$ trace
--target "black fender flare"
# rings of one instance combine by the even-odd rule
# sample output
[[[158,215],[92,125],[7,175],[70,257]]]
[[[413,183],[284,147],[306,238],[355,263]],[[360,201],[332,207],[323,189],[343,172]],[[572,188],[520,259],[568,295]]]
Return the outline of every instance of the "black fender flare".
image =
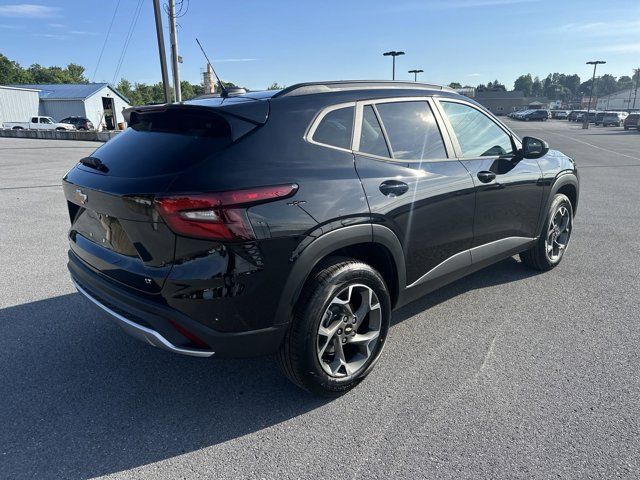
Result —
[[[318,264],[322,260],[337,250],[353,245],[365,243],[377,243],[387,248],[391,255],[396,267],[397,282],[399,293],[406,288],[406,273],[404,255],[400,241],[393,231],[386,227],[374,224],[358,224],[344,227],[330,231],[320,236],[308,245],[295,259],[289,275],[281,293],[273,325],[287,324],[291,321],[293,309],[299,298],[308,276]]]
[[[573,171],[563,171],[554,180],[549,189],[549,192],[546,198],[539,220],[539,224],[537,230],[539,236],[541,235],[547,213],[556,194],[561,188],[567,185],[572,185],[576,191],[576,203],[574,206],[574,216],[577,208],[579,197],[579,182],[577,174]]]

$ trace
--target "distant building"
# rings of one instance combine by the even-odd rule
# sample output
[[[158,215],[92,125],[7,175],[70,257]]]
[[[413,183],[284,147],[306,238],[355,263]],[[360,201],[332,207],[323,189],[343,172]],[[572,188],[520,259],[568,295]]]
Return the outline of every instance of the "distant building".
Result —
[[[596,108],[599,110],[621,110],[623,111],[633,109],[640,109],[640,93],[639,91],[636,99],[636,91],[633,89],[628,89],[607,96],[603,96],[597,99],[597,104]]]
[[[546,97],[525,97],[522,91],[476,91],[474,99],[490,111],[495,115],[505,115],[509,113],[527,108],[547,108],[549,102]]]
[[[0,127],[3,122],[11,122],[26,121],[30,118],[38,115],[39,109],[39,91],[35,89],[21,88],[6,86],[0,86]]]
[[[17,85],[11,86],[26,89],[37,90],[39,95],[39,109],[37,114],[44,116],[50,116],[59,121],[70,116],[78,116],[87,118],[97,127],[101,124],[104,129],[111,130],[117,129],[117,124],[125,121],[121,110],[130,106],[129,100],[108,83],[89,83],[87,84],[39,84]],[[12,121],[25,121],[28,117],[12,119]]]

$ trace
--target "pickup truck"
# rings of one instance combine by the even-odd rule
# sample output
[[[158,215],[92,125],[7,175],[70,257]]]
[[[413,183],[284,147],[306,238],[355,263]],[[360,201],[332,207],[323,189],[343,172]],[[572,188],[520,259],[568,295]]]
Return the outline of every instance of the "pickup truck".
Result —
[[[76,130],[75,126],[70,124],[56,122],[52,117],[44,116],[32,117],[29,122],[3,122],[3,128],[16,130],[29,129],[52,130],[56,130],[60,131],[67,130]]]

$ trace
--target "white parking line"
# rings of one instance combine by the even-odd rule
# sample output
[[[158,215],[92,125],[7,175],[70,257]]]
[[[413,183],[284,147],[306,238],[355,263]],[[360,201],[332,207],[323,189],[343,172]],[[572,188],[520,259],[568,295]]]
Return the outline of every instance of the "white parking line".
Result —
[[[546,129],[544,129],[546,133],[556,135],[567,138],[574,141],[590,146],[594,148],[621,156],[629,158],[640,161],[640,158],[629,155],[611,150],[580,140],[567,135],[562,134]]]

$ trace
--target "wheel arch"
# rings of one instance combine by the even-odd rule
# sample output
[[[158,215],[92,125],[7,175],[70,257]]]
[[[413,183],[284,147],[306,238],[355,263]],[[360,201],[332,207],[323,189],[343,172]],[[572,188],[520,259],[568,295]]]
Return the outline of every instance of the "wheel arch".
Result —
[[[309,244],[297,257],[281,293],[274,324],[288,323],[292,317],[293,309],[298,301],[304,287],[313,274],[325,259],[336,256],[345,256],[368,263],[380,273],[388,287],[392,301],[392,307],[397,302],[399,294],[406,286],[404,254],[399,239],[389,228],[380,225],[362,224],[343,227],[324,234]]]
[[[556,194],[561,193],[568,197],[572,206],[574,217],[577,209],[579,198],[579,181],[577,175],[573,172],[565,171],[557,176],[550,188],[539,222],[537,231],[539,236],[541,234],[547,214],[547,213]]]

